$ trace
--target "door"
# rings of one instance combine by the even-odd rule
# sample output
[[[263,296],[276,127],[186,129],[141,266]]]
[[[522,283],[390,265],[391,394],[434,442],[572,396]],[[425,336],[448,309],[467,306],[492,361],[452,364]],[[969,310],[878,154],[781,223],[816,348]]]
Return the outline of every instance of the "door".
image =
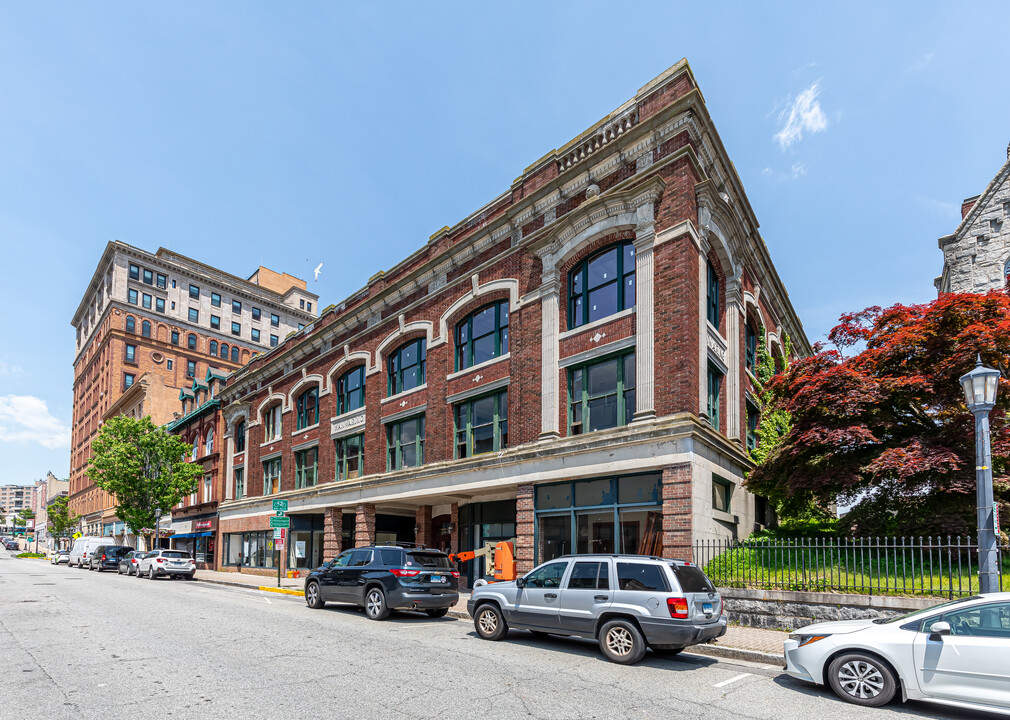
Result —
[[[571,572],[560,597],[559,616],[560,629],[581,634],[592,634],[594,630],[595,620],[612,602],[612,594],[610,590],[610,563],[606,560],[601,561],[575,561]]]
[[[915,638],[913,652],[919,689],[925,694],[932,697],[973,702],[1010,708],[1010,603],[991,603],[944,614],[942,619],[951,625],[951,634],[944,636],[929,635],[929,620]]]
[[[372,561],[372,551],[368,549],[356,549],[351,551],[346,567],[342,569],[336,587],[339,594],[338,601],[347,602],[363,605],[363,597],[364,575],[367,567]]]
[[[325,601],[337,601],[341,599],[339,587],[342,574],[345,570],[346,566],[350,559],[353,550],[347,550],[342,553],[334,560],[330,564],[324,571],[320,573],[320,596]]]
[[[560,629],[559,616],[559,599],[563,579],[569,565],[569,560],[550,562],[534,570],[525,576],[525,587],[518,588],[514,617],[518,624],[541,630],[556,630]]]

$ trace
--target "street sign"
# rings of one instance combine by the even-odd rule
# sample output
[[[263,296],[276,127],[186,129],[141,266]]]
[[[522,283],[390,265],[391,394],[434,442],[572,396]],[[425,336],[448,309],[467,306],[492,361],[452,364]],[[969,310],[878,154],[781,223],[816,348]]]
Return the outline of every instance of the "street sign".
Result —
[[[270,517],[269,527],[274,528],[290,528],[290,518],[286,517],[275,517]]]
[[[273,499],[272,504],[273,510],[279,512],[286,512],[288,509],[288,500],[284,499]]]
[[[280,539],[284,536],[283,535],[284,529],[277,527],[279,528],[274,528],[274,534],[273,536],[275,540]]]
[[[998,538],[1000,532],[999,513],[999,504],[994,502],[993,508],[994,530]]]

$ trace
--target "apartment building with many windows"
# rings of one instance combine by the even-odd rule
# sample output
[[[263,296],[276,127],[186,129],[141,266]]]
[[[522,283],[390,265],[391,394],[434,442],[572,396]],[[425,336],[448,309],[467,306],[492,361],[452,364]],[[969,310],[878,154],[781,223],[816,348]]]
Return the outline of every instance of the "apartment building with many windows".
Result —
[[[70,507],[82,517],[82,530],[88,534],[121,537],[129,530],[115,517],[113,500],[91,484],[85,473],[92,443],[102,421],[117,408],[145,408],[159,425],[173,418],[156,416],[165,407],[164,392],[175,395],[211,370],[232,371],[314,320],[318,314],[317,296],[307,290],[305,281],[261,267],[245,280],[161,247],[155,254],[118,241],[107,245],[73,319],[76,341],[70,481]],[[125,404],[118,401],[144,377],[142,392],[133,391]]]
[[[287,499],[292,530],[280,560],[284,568],[310,569],[346,546],[399,539],[456,551],[514,538],[520,570],[565,553],[628,552],[690,558],[692,540],[749,535],[763,509],[743,487],[757,414],[752,373],[759,339],[781,355],[788,334],[797,353],[809,353],[809,344],[757,228],[757,221],[685,60],[646,85],[629,101],[559,150],[553,150],[525,170],[509,190],[454,226],[434,233],[425,246],[390,270],[373,275],[365,286],[285,342],[236,371],[219,395],[224,419],[224,496],[218,504],[220,568],[273,572],[272,499]],[[469,583],[486,572],[482,561],[463,568]]]

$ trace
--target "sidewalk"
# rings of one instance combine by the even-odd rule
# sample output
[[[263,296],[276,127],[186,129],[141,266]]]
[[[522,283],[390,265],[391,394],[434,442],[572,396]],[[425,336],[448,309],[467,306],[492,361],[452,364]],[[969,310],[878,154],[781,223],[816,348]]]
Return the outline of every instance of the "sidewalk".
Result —
[[[775,665],[784,665],[783,642],[788,638],[789,632],[730,625],[726,634],[713,643],[693,646],[687,652]],[[281,577],[281,584],[278,588],[276,575],[269,577],[245,573],[198,570],[195,577],[199,581],[302,596],[304,579]],[[472,620],[467,611],[468,592],[462,592],[457,603],[450,609],[449,614],[460,619]]]

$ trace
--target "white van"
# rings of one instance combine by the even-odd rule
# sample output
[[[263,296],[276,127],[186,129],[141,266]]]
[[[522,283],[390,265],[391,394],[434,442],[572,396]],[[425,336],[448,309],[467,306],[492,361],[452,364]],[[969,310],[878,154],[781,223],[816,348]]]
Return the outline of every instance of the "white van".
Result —
[[[103,545],[114,544],[114,540],[109,537],[93,537],[83,536],[76,539],[70,552],[68,566],[84,567],[96,547]]]

